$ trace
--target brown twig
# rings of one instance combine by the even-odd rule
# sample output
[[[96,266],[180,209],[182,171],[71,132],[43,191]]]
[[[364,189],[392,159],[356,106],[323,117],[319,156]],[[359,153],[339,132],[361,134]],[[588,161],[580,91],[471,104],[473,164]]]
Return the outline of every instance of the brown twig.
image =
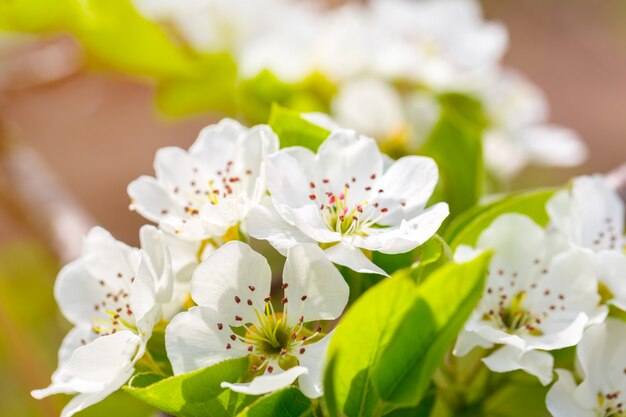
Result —
[[[64,187],[40,156],[28,146],[22,143],[10,142],[5,139],[0,145],[0,170],[4,179],[0,186],[0,195],[3,206],[37,236],[42,238],[56,254],[61,262],[66,262],[78,256],[82,245],[82,237],[95,222]]]

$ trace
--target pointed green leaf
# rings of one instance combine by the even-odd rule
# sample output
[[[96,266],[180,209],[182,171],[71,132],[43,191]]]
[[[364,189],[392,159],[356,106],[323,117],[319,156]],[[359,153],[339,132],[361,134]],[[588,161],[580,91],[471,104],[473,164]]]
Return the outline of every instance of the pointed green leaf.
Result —
[[[298,417],[304,415],[311,407],[312,403],[297,387],[288,387],[260,398],[240,412],[236,417]]]
[[[269,124],[274,131],[280,138],[281,147],[298,146],[303,146],[315,152],[319,146],[328,137],[329,132],[325,129],[305,120],[297,113],[274,104],[269,119]]]
[[[248,370],[248,358],[245,357],[222,362],[210,367],[190,373],[162,379],[150,374],[140,374],[134,377],[124,389],[129,394],[155,407],[175,416],[186,417],[232,417],[244,406],[254,398],[235,393],[220,386],[223,381],[238,381]]]
[[[409,310],[404,314],[403,319],[397,328],[384,339],[385,349],[380,351],[373,366],[372,373],[372,381],[382,399],[388,402],[410,406],[417,405],[430,384],[432,376],[465,323],[471,314],[482,295],[490,254],[486,253],[471,261],[463,264],[449,263],[438,269],[417,288],[415,301]],[[394,276],[393,279],[407,279],[407,276]]]
[[[417,285],[411,275],[411,270],[402,270],[369,290],[353,305],[337,328],[329,346],[327,370],[325,378],[325,394],[329,412],[334,416],[344,414],[349,417],[381,415],[392,403],[397,407],[411,407],[417,405],[430,383],[431,377],[482,294],[489,254],[484,254],[469,262],[462,264],[448,264],[438,269],[428,277],[423,284]]]
[[[478,206],[470,210],[457,218],[450,226],[446,232],[445,238],[453,250],[459,245],[463,244],[473,246],[481,232],[486,228],[499,216],[505,213],[520,213],[528,216],[541,226],[546,226],[549,220],[545,207],[547,201],[551,198],[555,191],[554,189],[546,189],[542,190],[516,194],[483,206]]]

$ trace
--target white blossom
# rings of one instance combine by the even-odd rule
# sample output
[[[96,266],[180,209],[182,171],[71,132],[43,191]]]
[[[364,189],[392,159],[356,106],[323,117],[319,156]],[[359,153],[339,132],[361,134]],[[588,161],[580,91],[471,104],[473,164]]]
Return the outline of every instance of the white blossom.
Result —
[[[252,370],[256,376],[249,382],[224,381],[222,385],[236,391],[254,395],[270,392],[288,385],[298,379],[301,390],[309,397],[321,396],[321,371],[330,334],[322,337],[321,328],[309,329],[307,323],[338,318],[347,304],[349,290],[341,275],[316,245],[298,245],[289,249],[283,273],[282,296],[273,299],[283,305],[283,312],[275,312],[271,294],[271,271],[266,259],[243,243],[234,241],[228,243],[208,256],[195,271],[192,281],[191,296],[198,306],[176,316],[166,329],[166,348],[175,374],[181,374],[213,365],[227,359],[247,356],[251,356]]]
[[[127,189],[132,201],[131,208],[150,220],[158,223],[162,229],[183,239],[198,240],[221,237],[232,227],[238,225],[246,216],[251,207],[258,203],[265,192],[263,169],[265,157],[278,149],[278,139],[268,126],[260,125],[249,129],[230,119],[225,119],[216,124],[204,128],[196,141],[188,151],[175,147],[162,148],[156,153],[155,164],[156,178],[143,176],[131,183]]]
[[[491,172],[501,179],[508,180],[512,178],[528,164],[555,166],[575,166],[581,164],[587,158],[587,147],[577,134],[569,129],[547,123],[548,115],[548,105],[544,93],[521,75],[513,71],[504,71],[480,91],[479,96],[489,120],[489,126],[484,135],[484,159]]]
[[[162,305],[171,302],[174,279],[170,263],[170,256],[162,233],[152,226],[144,226],[140,233],[142,250],[132,248],[116,240],[105,230],[97,227],[91,230],[85,239],[81,257],[65,266],[60,272],[55,285],[55,297],[64,316],[75,326],[65,338],[59,351],[59,362],[50,386],[32,393],[36,399],[57,393],[77,394],[62,411],[62,417],[68,417],[108,396],[126,382],[133,372],[135,362],[143,356],[154,326],[162,318]]]
[[[562,369],[557,369],[558,379],[548,393],[546,401],[548,409],[554,417],[621,417],[626,415],[626,354],[626,323],[617,319],[608,319],[605,323],[591,327],[585,331],[583,338],[577,347],[577,357],[582,381],[579,385],[570,371]]]
[[[333,262],[360,272],[386,274],[368,258],[363,250],[394,254],[407,252],[422,244],[435,233],[449,213],[447,203],[438,203],[429,208],[425,208],[438,180],[437,166],[432,159],[419,156],[404,157],[385,167],[385,159],[379,150],[374,139],[361,136],[352,131],[336,130],[320,147],[317,154],[300,147],[286,148],[270,156],[267,162],[267,180],[272,200],[251,210],[247,223],[247,231],[255,238],[267,240],[282,253],[297,243],[318,243],[325,247],[326,256]]]
[[[479,237],[475,248],[481,250],[493,250],[494,254],[489,267],[486,287],[482,299],[458,338],[454,353],[461,357],[477,346],[496,350],[483,360],[489,369],[496,372],[506,372],[520,369],[538,377],[544,385],[552,380],[553,357],[547,351],[573,346],[579,342],[586,326],[604,319],[607,311],[599,306],[600,298],[598,294],[594,259],[588,252],[575,248],[570,248],[560,236],[547,233],[527,217],[517,214],[505,214],[496,219]],[[459,253],[467,253],[468,247],[462,247]]]

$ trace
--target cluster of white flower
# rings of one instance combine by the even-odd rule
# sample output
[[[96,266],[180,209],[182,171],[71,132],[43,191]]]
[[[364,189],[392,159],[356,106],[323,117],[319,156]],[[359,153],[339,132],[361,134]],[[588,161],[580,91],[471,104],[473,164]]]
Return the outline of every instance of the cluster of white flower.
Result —
[[[568,129],[547,124],[547,103],[542,92],[523,77],[502,67],[500,62],[509,41],[506,30],[500,23],[484,21],[478,1],[472,0],[373,0],[332,7],[324,2],[279,0],[198,0],[191,2],[168,0],[133,0],[139,11],[149,18],[166,24],[201,52],[229,52],[235,57],[242,79],[253,78],[266,69],[286,83],[299,83],[314,74],[320,74],[336,86],[337,91],[329,105],[331,115],[340,124],[384,141],[401,141],[410,149],[415,149],[433,128],[439,113],[438,94],[448,92],[465,92],[480,101],[486,111],[488,128],[484,134],[486,162],[492,173],[502,179],[510,179],[528,163],[562,166],[579,165],[586,157],[586,148],[575,133]]]
[[[59,365],[48,388],[32,392],[38,398],[57,393],[76,394],[61,414],[68,417],[118,390],[135,371],[136,366],[158,366],[145,347],[156,326],[164,327],[167,353],[175,375],[203,368],[230,358],[249,356],[252,378],[249,382],[223,381],[221,386],[256,396],[292,384],[296,379],[303,393],[313,398],[321,396],[321,375],[328,338],[326,322],[339,318],[348,302],[349,288],[333,263],[357,270],[386,274],[367,257],[369,252],[400,253],[412,250],[431,237],[449,214],[445,202],[424,209],[438,179],[437,167],[429,158],[410,156],[391,163],[380,152],[374,140],[344,129],[332,132],[316,153],[297,147],[278,149],[278,138],[268,126],[257,126],[249,129],[229,119],[204,129],[188,151],[170,147],[159,150],[155,160],[156,177],[141,177],[128,187],[133,209],[158,225],[141,228],[141,249],[130,248],[100,228],[94,228],[85,239],[82,256],[62,269],[56,282],[55,297],[65,317],[76,326],[65,339],[59,351]],[[272,274],[267,260],[245,243],[247,234],[270,241],[286,258],[280,295],[272,294]]]
[[[482,361],[494,372],[523,370],[538,377],[543,384],[552,382],[554,357],[547,352],[577,345],[582,383],[577,386],[570,370],[557,370],[560,379],[552,386],[547,399],[548,408],[555,417],[623,416],[626,384],[626,363],[623,354],[626,348],[626,325],[618,319],[606,317],[613,312],[626,311],[626,255],[624,251],[624,204],[601,176],[575,178],[570,189],[559,191],[546,205],[551,222],[545,230],[527,217],[516,214],[504,214],[480,235],[475,248],[459,247],[456,257],[472,257],[476,250],[493,249],[494,253],[490,266],[486,289],[480,304],[460,335],[454,353],[461,356],[478,346],[489,349],[489,355]]]

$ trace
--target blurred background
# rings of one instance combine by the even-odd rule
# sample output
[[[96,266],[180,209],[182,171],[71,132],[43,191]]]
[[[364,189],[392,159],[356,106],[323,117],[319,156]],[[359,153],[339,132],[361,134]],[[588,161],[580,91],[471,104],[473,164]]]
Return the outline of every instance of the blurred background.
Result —
[[[168,145],[187,147],[193,142],[200,128],[216,119],[210,115],[176,118],[163,116],[155,109],[153,88],[143,80],[83,65],[85,54],[69,34],[40,37],[23,37],[0,49],[0,269],[0,416],[57,416],[65,400],[59,397],[37,402],[30,398],[29,390],[46,386],[55,367],[57,347],[69,326],[59,314],[52,296],[53,283],[60,263],[76,255],[79,242],[75,237],[94,224],[101,225],[129,244],[137,244],[137,230],[144,220],[128,210],[127,184],[141,174],[151,174],[155,149]],[[586,0],[483,0],[486,18],[503,22],[510,32],[510,46],[504,63],[523,72],[546,92],[551,104],[551,121],[571,128],[580,133],[590,150],[590,156],[585,165],[572,169],[528,167],[513,183],[514,188],[561,184],[576,174],[611,171],[626,160],[626,3],[622,0],[590,1]],[[81,414],[87,416],[150,415],[152,411],[121,394]]]

